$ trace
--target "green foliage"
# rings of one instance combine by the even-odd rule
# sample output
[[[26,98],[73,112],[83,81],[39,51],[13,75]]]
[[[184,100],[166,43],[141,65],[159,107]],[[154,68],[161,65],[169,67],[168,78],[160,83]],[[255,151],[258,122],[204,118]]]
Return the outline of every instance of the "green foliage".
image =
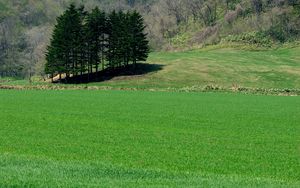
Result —
[[[235,10],[236,6],[240,3],[241,3],[242,0],[225,0],[226,6],[227,9],[231,10]]]
[[[183,33],[185,34],[180,34],[182,35],[179,34],[175,37],[171,39],[171,43],[175,46],[181,48],[185,47],[190,39],[191,39],[191,35],[187,33]]]
[[[91,13],[87,15],[86,19],[86,23],[85,27],[87,47],[89,56],[89,61],[90,65],[88,65],[89,72],[93,67],[94,65],[97,73],[99,64],[102,64],[102,70],[104,67],[105,50],[106,34],[108,33],[107,28],[107,23],[106,16],[105,12],[100,11],[98,7],[94,8]]]
[[[139,13],[135,11],[126,13],[113,11],[109,16],[109,31],[108,44],[109,46],[107,56],[109,62],[110,67],[120,66],[123,62],[126,66],[131,60],[135,65],[139,61],[146,61],[149,51],[148,41],[145,32],[144,33],[145,28],[144,21],[142,17]]]
[[[126,18],[124,13],[120,11],[120,12],[113,11],[109,16],[108,20],[108,42],[107,59],[109,62],[109,67],[112,68],[119,66],[120,66],[123,61],[124,50],[126,46],[123,44],[129,41],[124,41],[125,35],[127,35],[129,31],[125,31],[126,27],[127,18]]]
[[[248,33],[244,33],[239,35],[230,35],[224,38],[223,41],[224,42],[242,43],[245,44],[254,45],[264,47],[272,47],[273,42],[271,37],[265,33],[263,32],[252,32]]]
[[[102,69],[104,69],[104,60],[107,59],[108,63],[108,68],[112,69],[123,66],[128,66],[130,60],[134,65],[139,61],[146,61],[149,52],[148,41],[145,33],[144,32],[145,28],[144,21],[141,15],[135,11],[125,13],[121,11],[118,12],[114,11],[106,17],[105,12],[100,11],[97,7],[89,13],[84,11],[84,7],[76,8],[74,4],[71,4],[61,17],[58,18],[53,34],[51,43],[46,54],[47,60],[45,72],[54,76],[54,74],[66,74],[67,79],[70,75],[77,76],[80,71],[80,75],[82,75],[88,70],[88,77],[95,67],[97,73],[100,62],[102,65]]]
[[[0,2],[0,22],[7,16],[9,15],[9,10],[6,4],[2,2]]]
[[[143,18],[138,12],[135,11],[130,15],[129,19],[130,39],[130,47],[131,51],[130,58],[136,65],[137,61],[146,61],[148,57],[149,49],[147,37],[147,34],[144,33],[144,31],[146,27],[144,24],[144,20]]]
[[[249,95],[202,93],[142,92],[103,91],[31,91],[0,90],[0,106],[6,106],[0,113],[0,167],[0,187],[7,187],[124,187],[197,187],[201,185],[209,187],[299,187],[300,166],[299,161],[299,111],[300,101],[298,97],[254,96]]]
[[[48,46],[48,50],[46,56],[47,63],[45,68],[45,72],[52,75],[55,73],[59,74],[66,73],[68,77],[68,75],[73,74],[77,74],[78,69],[75,63],[85,61],[79,58],[78,54],[81,54],[83,48],[81,47],[82,41],[82,27],[81,22],[82,24],[81,16],[78,8],[77,10],[75,6],[76,5],[72,4],[68,8],[63,15],[57,18],[57,24],[54,29],[52,38],[50,46]]]
[[[276,40],[277,40],[283,43],[284,42],[288,41],[286,40],[288,39],[284,30],[282,27],[283,26],[278,25],[277,26],[273,26],[268,29],[267,33]]]

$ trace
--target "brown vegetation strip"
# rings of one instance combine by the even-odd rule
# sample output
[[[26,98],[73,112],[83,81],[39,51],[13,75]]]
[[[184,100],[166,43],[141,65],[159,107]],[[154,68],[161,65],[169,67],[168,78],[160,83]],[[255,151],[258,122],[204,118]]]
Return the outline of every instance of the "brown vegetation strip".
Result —
[[[253,94],[268,95],[291,96],[300,96],[300,89],[274,89],[252,88],[241,88],[243,87],[238,88],[234,87],[235,88],[221,88],[217,86],[210,86],[210,85],[203,87],[193,86],[195,87],[175,88],[132,88],[120,87],[98,86],[69,86],[47,85],[28,85],[24,86],[16,85],[12,86],[12,85],[0,85],[0,90],[56,90],[96,90],[103,91],[107,90],[132,91],[141,91],[164,92],[211,92],[236,93]]]

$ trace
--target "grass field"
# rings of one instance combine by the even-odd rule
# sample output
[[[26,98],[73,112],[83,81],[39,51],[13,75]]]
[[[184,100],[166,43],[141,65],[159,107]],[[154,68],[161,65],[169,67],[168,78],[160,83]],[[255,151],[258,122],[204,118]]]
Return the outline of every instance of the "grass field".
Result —
[[[258,96],[235,94],[209,93],[192,93],[101,91],[28,91],[0,90],[0,187],[12,186],[45,187],[49,186],[54,187],[91,187],[100,185],[104,187],[143,187],[147,186],[160,187],[186,187],[190,186],[203,187],[300,187],[300,165],[300,97]],[[160,61],[174,61],[166,59]]]
[[[282,48],[265,51],[257,51],[241,50],[230,48],[207,48],[200,50],[196,50],[184,52],[159,52],[151,53],[147,62],[150,66],[147,74],[135,76],[122,76],[103,82],[87,84],[90,86],[105,86],[116,88],[154,89],[169,88],[179,89],[196,87],[201,88],[208,86],[212,86],[222,88],[230,88],[234,87],[247,88],[283,89],[287,88],[292,89],[300,89],[300,47],[292,48]],[[28,81],[20,80],[9,82],[0,82],[0,85],[28,85]],[[33,84],[40,85],[46,84],[38,82]]]
[[[170,88],[199,87],[203,87],[209,85],[213,85],[225,88],[229,88],[233,86],[256,88],[300,88],[300,47],[295,48],[283,48],[275,50],[263,51],[255,51],[239,50],[230,48],[210,49],[197,50],[184,52],[160,52],[151,54],[147,63],[155,65],[160,65],[162,70],[152,72],[143,76],[131,77],[124,77],[118,78],[102,83],[93,83],[89,85],[100,85],[118,87],[161,88]]]

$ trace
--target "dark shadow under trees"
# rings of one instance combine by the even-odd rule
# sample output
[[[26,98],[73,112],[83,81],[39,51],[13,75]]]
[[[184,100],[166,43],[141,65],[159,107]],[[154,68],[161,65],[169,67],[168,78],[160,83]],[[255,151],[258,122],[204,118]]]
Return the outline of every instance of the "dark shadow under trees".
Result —
[[[127,76],[138,76],[147,74],[155,72],[162,70],[164,65],[156,64],[149,64],[139,63],[135,65],[132,64],[125,67],[120,67],[113,69],[106,69],[102,71],[92,73],[88,74],[79,75],[67,78],[68,79],[64,78],[60,80],[55,81],[54,83],[75,84],[84,84],[92,82],[101,82],[110,80],[116,77]]]

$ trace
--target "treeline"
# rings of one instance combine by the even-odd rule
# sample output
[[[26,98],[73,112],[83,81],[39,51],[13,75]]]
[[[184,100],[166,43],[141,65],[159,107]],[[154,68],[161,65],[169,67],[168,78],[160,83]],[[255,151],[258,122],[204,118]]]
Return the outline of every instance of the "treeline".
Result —
[[[45,73],[51,75],[51,79],[58,74],[60,80],[64,74],[66,82],[69,77],[87,74],[89,75],[100,70],[108,69],[112,70],[118,68],[127,66],[132,63],[134,67],[138,61],[146,61],[149,51],[147,36],[144,31],[145,29],[143,18],[137,11],[118,12],[114,11],[108,14],[96,7],[90,12],[85,11],[83,6],[77,7],[72,3],[63,14],[57,18],[57,23],[55,26],[50,44],[47,48],[46,57]]]
[[[246,45],[251,44],[254,48],[260,45],[272,47],[282,43],[300,40],[300,0],[100,0],[19,0],[0,0],[0,76],[12,76],[27,77],[31,75],[45,76],[44,67],[46,61],[44,56],[57,17],[62,14],[72,1],[77,5],[81,3],[85,5],[85,9],[90,12],[96,5],[106,12],[107,19],[113,10],[117,10],[116,14],[120,11],[137,10],[143,17],[147,26],[146,30],[150,48],[157,51],[164,50],[176,51],[192,49],[214,44],[225,43],[241,43]],[[85,26],[86,14],[83,23]],[[101,64],[99,68],[103,68]]]
[[[149,38],[151,38],[151,45],[156,47],[163,46],[164,49],[171,50],[179,50],[195,48],[213,44],[217,44],[221,42],[229,35],[244,35],[255,32],[256,36],[255,42],[260,40],[262,36],[270,42],[277,44],[298,40],[300,39],[300,0],[158,0],[153,5],[149,13],[150,17],[144,17],[151,26],[149,30]],[[251,41],[247,41],[244,43],[251,43]]]

